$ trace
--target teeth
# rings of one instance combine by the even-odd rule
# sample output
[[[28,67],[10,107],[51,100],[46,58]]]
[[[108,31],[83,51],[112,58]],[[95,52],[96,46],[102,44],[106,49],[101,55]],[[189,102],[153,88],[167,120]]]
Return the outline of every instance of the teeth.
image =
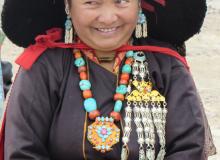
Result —
[[[111,32],[116,30],[116,26],[115,28],[107,28],[109,29],[101,28],[97,28],[99,31],[104,32]]]

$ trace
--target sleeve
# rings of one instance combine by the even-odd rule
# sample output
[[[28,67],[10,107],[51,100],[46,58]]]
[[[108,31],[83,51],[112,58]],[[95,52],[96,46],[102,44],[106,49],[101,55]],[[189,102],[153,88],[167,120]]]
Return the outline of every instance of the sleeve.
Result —
[[[204,155],[205,134],[203,119],[201,110],[202,108],[196,88],[193,80],[191,76],[190,72],[181,66],[172,68],[171,79],[169,86],[169,89],[166,96],[168,105],[167,125],[166,132],[167,149],[166,160],[206,160],[207,158],[205,154]]]
[[[23,159],[42,160],[50,160],[47,144],[48,138],[52,116],[53,108],[58,99],[56,93],[56,88],[53,86],[58,86],[55,81],[53,76],[56,74],[52,71],[48,69],[45,64],[39,62],[32,66],[31,70],[27,71],[20,68],[14,83],[7,107],[6,124],[5,130],[4,159],[7,160]]]

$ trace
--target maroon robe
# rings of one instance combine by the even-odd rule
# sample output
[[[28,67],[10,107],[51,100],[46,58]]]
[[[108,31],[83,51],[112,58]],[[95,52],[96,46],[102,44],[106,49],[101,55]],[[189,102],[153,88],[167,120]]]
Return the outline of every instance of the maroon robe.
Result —
[[[73,65],[74,59],[71,51],[66,49],[48,49],[34,64],[30,70],[20,69],[14,84],[12,92],[9,101],[6,119],[5,138],[5,160],[25,159],[42,160],[79,160],[83,159],[83,132],[85,116],[85,112],[83,108],[83,100],[79,86],[79,76],[77,72],[77,68]],[[166,130],[166,160],[205,160],[204,147],[205,142],[204,125],[201,110],[201,104],[193,81],[190,73],[180,61],[173,57],[161,54],[149,53],[146,54],[149,65],[150,75],[155,86],[161,94],[165,96],[168,104],[167,106],[168,110]],[[112,100],[116,86],[116,76],[99,65],[89,61],[89,68],[93,94],[96,100],[102,115],[108,115],[113,109],[114,104]],[[122,142],[115,145],[112,151],[105,154],[102,154],[94,150],[87,140],[85,142],[85,152],[88,160],[94,159],[99,160],[120,160]],[[134,124],[132,124],[133,130],[130,137],[129,148],[130,151],[129,160],[133,160],[138,158],[138,151],[137,136],[135,130]],[[158,152],[159,146],[157,139],[156,146],[156,152]],[[117,124],[119,128],[121,124]],[[124,110],[122,114],[124,117]]]

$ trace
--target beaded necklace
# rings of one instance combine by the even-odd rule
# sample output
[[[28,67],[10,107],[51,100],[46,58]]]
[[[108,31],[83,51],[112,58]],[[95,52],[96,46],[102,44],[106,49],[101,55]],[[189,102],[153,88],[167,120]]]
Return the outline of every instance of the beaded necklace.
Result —
[[[92,145],[93,143],[94,149],[103,153],[112,150],[112,146],[119,142],[120,136],[120,130],[114,123],[114,121],[120,121],[121,117],[120,113],[122,109],[123,102],[125,98],[125,94],[127,93],[127,85],[129,81],[130,75],[132,69],[132,65],[134,52],[129,50],[126,54],[127,59],[126,59],[125,63],[122,68],[122,73],[120,76],[119,85],[116,89],[116,93],[114,95],[114,102],[115,100],[114,110],[111,112],[109,117],[100,116],[100,112],[97,108],[97,104],[95,99],[93,98],[91,88],[91,84],[88,78],[87,72],[86,63],[84,59],[80,50],[74,50],[73,53],[74,53],[75,61],[74,63],[78,68],[80,79],[79,85],[84,99],[84,107],[85,111],[89,113],[88,115],[91,120],[95,120],[96,121],[89,126],[88,127],[88,134],[87,138]]]
[[[80,50],[74,50],[75,64],[78,68],[80,79],[79,85],[84,99],[84,108],[89,114],[89,118],[96,121],[88,126],[87,139],[94,146],[93,148],[103,153],[111,151],[113,146],[119,142],[120,136],[120,130],[114,123],[114,121],[120,121],[121,117],[120,113],[125,99],[127,100],[127,104],[125,108],[125,115],[124,119],[125,123],[123,136],[122,139],[123,144],[121,156],[122,160],[128,160],[128,143],[130,138],[132,117],[132,112],[135,125],[136,125],[137,139],[139,146],[139,159],[143,160],[147,159],[152,160],[156,159],[159,160],[163,160],[166,153],[165,150],[165,133],[166,117],[167,111],[165,98],[158,91],[153,89],[153,85],[151,82],[145,55],[143,52],[136,52],[130,51],[126,52],[126,60],[124,65],[123,65],[120,77],[119,84],[116,89],[116,93],[114,95],[114,99],[115,103],[114,108],[109,117],[100,116],[100,113],[97,108],[96,100],[92,97],[91,84],[88,78],[86,63],[82,56]],[[156,158],[155,151],[155,136],[156,132],[159,138],[160,149],[159,153]],[[130,74],[132,74],[133,78],[130,78]],[[131,108],[131,103],[135,107]],[[146,77],[148,81],[144,81]]]

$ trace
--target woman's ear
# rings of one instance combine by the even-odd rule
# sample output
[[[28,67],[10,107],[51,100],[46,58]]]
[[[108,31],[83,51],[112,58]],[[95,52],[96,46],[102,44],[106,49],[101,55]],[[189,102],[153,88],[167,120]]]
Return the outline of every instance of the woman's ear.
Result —
[[[142,9],[141,6],[141,0],[138,0],[138,4],[139,10]]]
[[[68,16],[70,13],[70,5],[68,0],[64,0],[65,6],[65,11]]]
[[[68,3],[68,0],[64,0],[65,7],[67,4],[68,6],[69,1]]]

